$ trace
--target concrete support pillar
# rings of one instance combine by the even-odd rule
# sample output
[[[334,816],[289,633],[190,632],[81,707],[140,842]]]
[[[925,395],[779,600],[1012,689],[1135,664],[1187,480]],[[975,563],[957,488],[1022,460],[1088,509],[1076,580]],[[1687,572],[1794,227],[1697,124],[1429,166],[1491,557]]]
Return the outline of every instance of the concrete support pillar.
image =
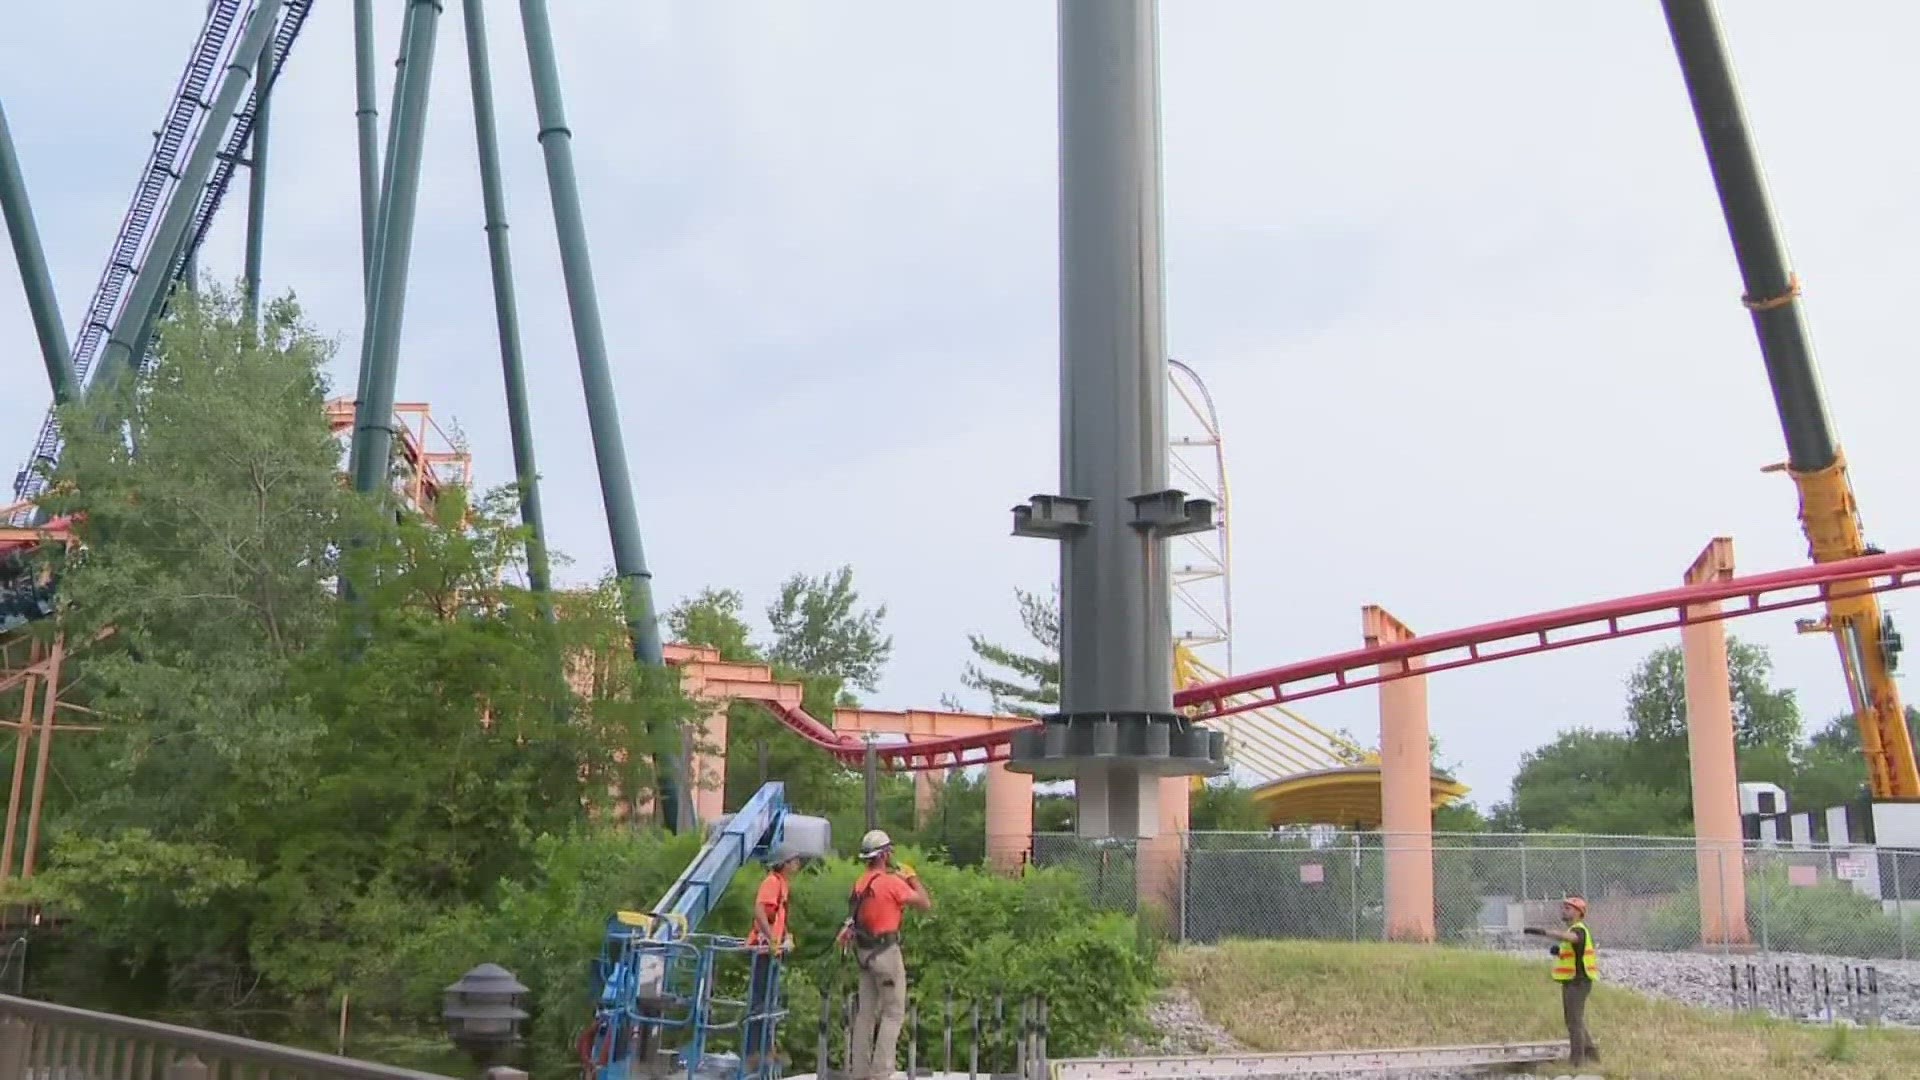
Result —
[[[1156,834],[1138,840],[1136,868],[1136,893],[1140,910],[1156,910],[1166,919],[1169,932],[1178,932],[1174,922],[1180,912],[1186,838],[1189,830],[1192,777],[1172,776],[1158,780],[1158,828]]]
[[[1382,805],[1382,827],[1385,843],[1385,929],[1388,940],[1430,942],[1436,936],[1431,815],[1431,749],[1425,675],[1412,675],[1379,684]],[[1370,605],[1362,609],[1364,644],[1373,647],[1409,641],[1416,636],[1410,628],[1378,606]],[[1381,665],[1381,674],[1397,674],[1423,666],[1418,658]]]
[[[1746,916],[1744,857],[1737,788],[1737,764],[1725,622],[1717,620],[1684,626],[1681,631],[1685,676],[1685,695],[1702,941],[1709,945],[1744,945],[1750,942]],[[1690,566],[1683,580],[1690,585],[1732,579],[1735,570],[1731,538],[1714,538]],[[1719,602],[1690,606],[1689,617],[1700,618],[1719,613]]]
[[[925,829],[933,816],[946,783],[947,774],[944,770],[930,769],[914,773],[914,820],[916,829]]]
[[[986,860],[989,868],[1003,874],[1016,875],[1021,872],[1031,853],[1033,827],[1033,776],[1010,771],[1004,761],[986,765],[985,788]]]
[[[695,728],[691,770],[692,800],[697,818],[702,825],[713,822],[724,813],[724,802],[728,729],[728,703],[721,703]]]

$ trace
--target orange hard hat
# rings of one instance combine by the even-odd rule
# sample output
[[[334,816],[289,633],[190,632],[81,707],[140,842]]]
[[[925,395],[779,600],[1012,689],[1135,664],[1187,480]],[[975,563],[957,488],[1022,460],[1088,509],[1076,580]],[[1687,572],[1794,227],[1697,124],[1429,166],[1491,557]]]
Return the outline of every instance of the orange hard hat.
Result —
[[[1585,899],[1577,896],[1568,896],[1563,901],[1563,905],[1569,906],[1573,908],[1579,913],[1583,915],[1587,912],[1588,905]]]

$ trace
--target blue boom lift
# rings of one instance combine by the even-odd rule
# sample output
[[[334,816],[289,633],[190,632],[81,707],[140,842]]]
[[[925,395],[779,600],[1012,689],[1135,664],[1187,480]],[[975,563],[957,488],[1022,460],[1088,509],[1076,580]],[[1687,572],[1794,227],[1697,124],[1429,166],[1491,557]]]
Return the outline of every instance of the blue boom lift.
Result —
[[[749,1016],[750,1002],[714,996],[721,965],[728,957],[744,961],[748,953],[743,939],[697,932],[702,921],[718,903],[733,878],[751,858],[767,859],[774,850],[823,858],[830,849],[830,825],[825,819],[791,813],[781,782],[765,784],[738,812],[718,821],[698,854],[651,912],[621,911],[610,918],[595,970],[597,1004],[594,1020],[581,1039],[583,1080],[747,1077],[743,1057],[759,1057],[753,1077],[774,1076],[773,1051],[780,1017],[780,962],[776,956],[765,972],[768,987],[758,1011]],[[740,1032],[741,1054],[716,1052],[715,1045],[735,1040],[717,1037]],[[754,1048],[743,1045],[750,1019],[762,1034]]]

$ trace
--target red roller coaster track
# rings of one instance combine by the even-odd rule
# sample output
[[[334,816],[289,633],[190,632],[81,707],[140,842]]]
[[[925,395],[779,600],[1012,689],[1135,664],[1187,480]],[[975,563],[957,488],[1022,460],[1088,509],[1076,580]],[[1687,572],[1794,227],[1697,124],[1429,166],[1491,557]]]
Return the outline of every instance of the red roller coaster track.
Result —
[[[1701,623],[1821,603],[1832,594],[1873,593],[1920,586],[1920,548],[1653,592],[1544,612],[1421,637],[1406,642],[1359,649],[1189,687],[1175,695],[1175,705],[1203,721],[1291,701],[1379,684],[1402,678]],[[1006,759],[1013,728],[989,734],[876,747],[884,768],[920,770]],[[772,710],[796,734],[849,763],[860,763],[866,752],[865,742],[838,732],[799,709]],[[1693,606],[1717,602],[1725,605],[1717,612],[1694,612]]]
[[[1920,548],[1635,595],[1555,610],[1419,637],[1406,642],[1359,649],[1189,687],[1175,695],[1175,706],[1204,721],[1278,704],[1430,673],[1717,620],[1823,603],[1833,594],[1874,593],[1920,586]],[[875,747],[881,766],[890,770],[920,771],[1006,760],[1015,727],[991,733]],[[798,706],[762,704],[793,733],[851,766],[865,762],[866,740],[833,729]],[[0,541],[27,542],[29,530],[5,530]],[[1719,612],[1693,612],[1693,606],[1721,602]]]

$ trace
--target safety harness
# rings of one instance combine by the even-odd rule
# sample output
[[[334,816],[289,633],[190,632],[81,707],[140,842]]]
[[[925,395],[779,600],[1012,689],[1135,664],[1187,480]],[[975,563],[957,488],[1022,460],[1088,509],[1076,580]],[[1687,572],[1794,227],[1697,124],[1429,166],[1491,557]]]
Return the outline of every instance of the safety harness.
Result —
[[[874,884],[884,871],[874,871],[863,875],[864,886],[858,881],[849,895],[848,919],[856,960],[861,969],[867,969],[874,957],[901,939],[897,931],[880,934],[872,933],[866,929],[860,918],[864,905],[874,894]]]

